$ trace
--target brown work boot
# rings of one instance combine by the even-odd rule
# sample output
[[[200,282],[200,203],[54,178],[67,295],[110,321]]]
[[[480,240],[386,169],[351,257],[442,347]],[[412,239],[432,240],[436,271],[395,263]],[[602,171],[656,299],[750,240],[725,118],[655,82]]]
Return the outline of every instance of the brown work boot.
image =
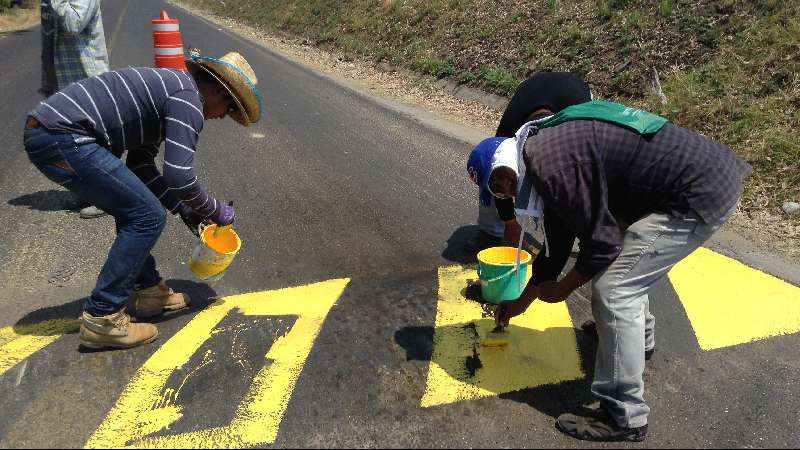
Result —
[[[176,311],[187,307],[190,302],[187,294],[176,293],[162,281],[158,284],[147,289],[136,290],[134,294],[134,315],[138,318],[146,318],[159,315],[166,311]]]
[[[156,339],[158,331],[155,325],[144,323],[131,323],[130,317],[123,309],[113,314],[102,317],[95,317],[86,312],[82,313],[80,331],[80,342],[82,346],[93,349],[103,349],[107,348],[126,349],[149,343]]]

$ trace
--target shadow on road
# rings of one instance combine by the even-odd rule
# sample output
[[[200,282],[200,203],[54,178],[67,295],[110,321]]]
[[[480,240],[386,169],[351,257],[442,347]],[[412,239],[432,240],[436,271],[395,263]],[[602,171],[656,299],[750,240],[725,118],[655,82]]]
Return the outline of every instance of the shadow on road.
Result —
[[[425,326],[423,327],[405,327],[397,331],[394,336],[395,342],[406,350],[406,361],[432,361],[433,345],[435,330],[434,326]]]
[[[457,228],[453,233],[447,242],[447,246],[440,255],[448,261],[464,264],[477,263],[477,258],[475,253],[467,252],[463,249],[466,241],[472,238],[478,233],[479,227],[476,225],[468,225]]]
[[[54,190],[39,191],[31,194],[26,194],[8,201],[8,204],[12,206],[22,206],[27,207],[32,210],[48,212],[53,211],[64,211],[62,210],[74,211],[78,210],[80,206],[79,202],[71,192],[64,190]]]

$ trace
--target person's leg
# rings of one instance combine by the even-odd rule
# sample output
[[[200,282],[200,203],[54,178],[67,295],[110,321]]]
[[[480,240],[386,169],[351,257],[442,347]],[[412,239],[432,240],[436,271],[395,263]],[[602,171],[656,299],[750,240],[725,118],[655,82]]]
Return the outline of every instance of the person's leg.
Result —
[[[142,194],[136,182],[145,187],[132,173],[125,174],[126,168],[109,152],[93,143],[86,143],[90,138],[48,132],[37,125],[35,121],[29,120],[25,133],[25,146],[30,160],[47,178],[69,189],[74,193],[91,198],[115,212],[123,225],[100,275],[95,290],[87,303],[81,319],[80,344],[92,348],[128,348],[151,342],[157,337],[158,331],[153,324],[132,323],[124,308],[135,278],[142,268],[143,263],[164,225],[164,208],[154,209],[152,201]]]
[[[105,316],[124,308],[135,287],[137,281],[166,222],[165,210],[158,200],[139,178],[134,175],[120,160],[104,148],[92,143],[77,147],[74,151],[64,150],[65,157],[78,176],[68,187],[82,198],[110,213],[118,224],[117,236],[109,252],[108,258],[99,275],[96,286],[86,306],[86,311],[95,316]]]
[[[654,351],[655,347],[655,317],[651,314],[650,310],[650,306],[649,295],[646,294],[645,305],[645,350],[646,360],[649,359],[649,355]]]
[[[134,292],[132,314],[141,319],[159,315],[166,311],[175,311],[188,307],[191,303],[188,295],[181,293],[177,293],[165,284],[157,270],[154,256],[148,255],[134,284]],[[120,233],[120,221],[115,219],[117,226],[117,233]]]
[[[162,279],[156,268],[156,262],[151,253],[145,261],[141,271],[136,279],[134,287],[137,290],[145,289],[159,284],[162,280]],[[116,233],[119,235],[122,224],[120,219],[115,218]]]
[[[655,350],[655,317],[650,313],[649,304],[649,296],[645,294],[645,301],[644,299],[645,309],[645,360],[649,362]],[[594,319],[590,319],[581,324],[581,329],[596,341],[599,339],[597,331],[597,326]]]
[[[601,399],[601,403],[612,415],[618,425],[625,428],[637,428],[646,425],[649,408],[644,401],[642,376],[645,364],[645,295],[622,295],[615,288],[616,284],[622,281],[623,264],[608,270],[593,283],[592,312],[595,319],[598,335],[598,343],[592,392]]]
[[[593,391],[621,427],[635,428],[647,424],[649,408],[643,400],[644,386],[642,378],[644,367],[644,355],[647,345],[654,345],[653,327],[654,319],[649,313],[648,290],[658,281],[677,263],[702,245],[727,218],[708,226],[693,212],[686,217],[680,218],[659,214],[652,214],[632,225],[625,234],[622,253],[612,265],[596,277],[593,284],[592,306],[597,326],[599,341]]]
[[[630,227],[625,235],[622,252],[612,265],[595,277],[592,288],[592,307],[599,339],[592,392],[601,400],[601,407],[597,414],[587,417],[565,414],[559,417],[556,424],[558,429],[574,437],[589,440],[640,441],[646,438],[649,408],[645,402],[643,377],[646,341],[654,336],[645,330],[655,324],[648,312],[648,292],[652,285],[665,276],[671,267],[697,249],[726,221],[735,208],[714,224],[706,224],[692,211],[683,219],[660,214],[651,214]]]
[[[157,285],[161,283],[162,279],[156,267],[156,261],[152,255],[149,254],[135,283],[135,289],[138,290],[146,289]]]

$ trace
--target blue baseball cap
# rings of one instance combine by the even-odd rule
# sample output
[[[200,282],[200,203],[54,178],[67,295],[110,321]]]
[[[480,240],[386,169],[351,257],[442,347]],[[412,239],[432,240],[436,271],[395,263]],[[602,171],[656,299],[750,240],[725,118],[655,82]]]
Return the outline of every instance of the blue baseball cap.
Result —
[[[488,186],[489,177],[491,173],[492,161],[494,155],[500,144],[509,138],[503,137],[493,137],[485,139],[481,142],[472,150],[467,163],[467,170],[472,181],[478,185],[480,190],[480,200],[484,206],[489,206],[492,200],[492,196]]]

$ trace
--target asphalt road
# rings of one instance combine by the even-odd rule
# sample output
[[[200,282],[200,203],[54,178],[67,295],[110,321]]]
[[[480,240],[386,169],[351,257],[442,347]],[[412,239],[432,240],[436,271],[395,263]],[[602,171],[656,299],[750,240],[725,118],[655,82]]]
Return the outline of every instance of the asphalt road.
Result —
[[[0,155],[0,328],[16,334],[0,337],[0,447],[81,447],[93,442],[135,445],[139,437],[162,438],[144,445],[247,445],[287,447],[584,447],[553,429],[554,417],[588,402],[595,344],[579,330],[566,329],[577,346],[574,356],[584,376],[427,407],[420,403],[431,390],[431,360],[438,358],[437,303],[442,300],[440,268],[470,261],[458,246],[473,230],[476,196],[463,167],[476,133],[451,125],[446,134],[410,109],[374,99],[158,0],[105,0],[103,10],[112,68],[152,65],[150,22],[164,8],[180,20],[185,44],[219,56],[232,49],[244,54],[258,75],[267,108],[260,123],[246,129],[230,121],[211,121],[202,132],[196,164],[199,178],[218,198],[235,201],[243,250],[223,280],[210,285],[194,281],[185,264],[195,242],[179,220],[171,220],[154,253],[162,273],[173,286],[188,291],[196,304],[191,310],[158,320],[162,336],[154,344],[128,351],[79,353],[74,330],[42,332],[35,323],[77,316],[114,235],[112,219],[81,220],[71,207],[70,195],[49,182],[28,163],[20,141],[25,113],[39,101],[39,28],[0,37]],[[648,447],[796,447],[800,445],[799,322],[749,343],[705,346],[687,299],[667,280],[653,292],[650,303],[658,320],[658,351],[646,370],[647,398],[652,408]],[[229,296],[308,285],[335,279],[350,279],[315,323],[299,305],[317,302],[316,291],[288,291],[280,308],[265,300],[252,310],[231,308],[180,362],[172,359],[192,346],[181,338],[202,326],[203,319],[225,305],[240,305]],[[722,233],[711,246],[797,286],[800,279],[798,267],[727,233]],[[303,336],[300,323],[319,331],[307,333],[309,354],[288,371],[289,387],[280,391],[277,374],[266,385],[254,380],[268,369],[274,374],[305,347],[286,344],[287,352],[265,352],[286,336]],[[46,338],[55,335],[50,343],[2,371],[3,355],[14,338]],[[588,301],[580,294],[567,301],[568,319],[575,327],[589,317]],[[260,415],[252,386],[263,386],[260,396],[275,399],[277,409]],[[154,395],[172,400],[143,407],[154,415],[128,414]],[[174,363],[175,371],[143,370],[160,361]],[[253,426],[222,431],[228,424],[249,418]],[[181,413],[162,423],[167,404]],[[142,388],[160,376],[167,384]],[[277,427],[272,439],[265,424]]]

